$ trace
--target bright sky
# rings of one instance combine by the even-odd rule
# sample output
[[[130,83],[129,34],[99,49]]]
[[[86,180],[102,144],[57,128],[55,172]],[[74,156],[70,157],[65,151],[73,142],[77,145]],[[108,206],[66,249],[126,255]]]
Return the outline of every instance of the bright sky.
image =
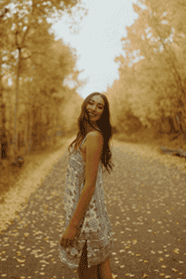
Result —
[[[77,64],[77,70],[85,70],[79,76],[80,79],[88,79],[87,83],[84,87],[77,90],[78,94],[85,99],[89,94],[96,91],[101,92],[106,91],[108,86],[111,86],[115,79],[119,79],[118,66],[114,61],[115,57],[123,54],[120,38],[127,36],[126,27],[132,25],[137,15],[133,10],[132,4],[136,0],[82,0],[85,6],[88,10],[88,14],[84,17],[80,23],[80,29],[78,33],[73,35],[65,21],[65,17],[56,23],[54,23],[52,28],[56,36],[56,39],[63,39],[64,43],[68,43],[77,50],[78,59]]]

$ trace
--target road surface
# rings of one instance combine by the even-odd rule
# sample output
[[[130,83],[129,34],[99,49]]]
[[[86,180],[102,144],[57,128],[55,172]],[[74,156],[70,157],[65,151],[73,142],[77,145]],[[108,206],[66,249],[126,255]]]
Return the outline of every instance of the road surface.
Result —
[[[124,143],[120,143],[112,149],[114,169],[110,176],[105,170],[103,174],[106,205],[114,234],[113,239],[114,247],[111,259],[111,269],[117,279],[128,278],[149,278],[153,279],[164,278],[169,278],[173,279],[186,278],[186,174],[175,167],[166,166],[158,160],[153,160],[143,157]],[[46,178],[30,197],[28,201],[11,224],[0,233],[0,278],[22,278],[46,279],[61,278],[78,279],[77,271],[69,268],[60,261],[58,248],[64,220],[64,209],[63,198],[66,175],[67,153],[60,157]]]

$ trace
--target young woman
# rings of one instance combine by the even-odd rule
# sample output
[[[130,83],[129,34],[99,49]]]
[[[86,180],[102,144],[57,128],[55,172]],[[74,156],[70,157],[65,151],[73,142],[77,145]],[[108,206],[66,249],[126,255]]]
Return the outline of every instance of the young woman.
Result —
[[[98,92],[94,92],[85,99],[82,105],[82,110],[78,122],[79,131],[76,138],[69,146],[69,152],[73,144],[75,145],[69,159],[67,169],[67,178],[65,188],[64,200],[65,204],[65,228],[60,243],[60,257],[61,261],[67,264],[71,268],[78,268],[78,274],[80,279],[112,279],[112,275],[110,265],[110,256],[113,248],[112,235],[112,229],[105,204],[104,195],[102,171],[102,165],[110,173],[108,167],[112,170],[111,155],[109,145],[109,141],[112,135],[112,127],[110,123],[110,119],[109,104],[106,96]]]

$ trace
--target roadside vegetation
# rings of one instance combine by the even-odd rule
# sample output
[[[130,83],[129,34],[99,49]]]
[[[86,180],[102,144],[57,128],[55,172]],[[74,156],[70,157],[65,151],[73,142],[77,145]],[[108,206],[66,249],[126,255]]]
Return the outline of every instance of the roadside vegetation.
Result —
[[[79,115],[81,104],[83,100],[77,93],[77,89],[84,85],[85,81],[79,79],[80,71],[76,69],[77,57],[76,50],[65,44],[62,39],[56,40],[51,28],[52,24],[48,23],[58,19],[68,13],[70,17],[73,29],[77,23],[78,13],[82,16],[85,10],[80,0],[46,1],[42,0],[38,1],[17,0],[19,1],[4,0],[0,5],[0,35],[1,39],[0,44],[0,195],[14,185],[15,182],[21,174],[27,161],[28,156],[38,153],[48,152],[50,148],[54,149],[63,138],[73,131],[77,129],[77,119]],[[68,85],[73,83],[74,87]]]
[[[138,17],[133,24],[127,28],[127,36],[121,39],[123,54],[115,58],[115,62],[119,64],[119,79],[115,81],[107,90],[106,94],[110,102],[111,116],[112,123],[118,132],[113,136],[124,141],[153,145],[160,149],[162,145],[169,148],[174,149],[180,148],[186,151],[186,66],[185,62],[186,58],[186,5],[184,1],[180,0],[167,0],[163,1],[157,0],[139,0],[132,6]]]

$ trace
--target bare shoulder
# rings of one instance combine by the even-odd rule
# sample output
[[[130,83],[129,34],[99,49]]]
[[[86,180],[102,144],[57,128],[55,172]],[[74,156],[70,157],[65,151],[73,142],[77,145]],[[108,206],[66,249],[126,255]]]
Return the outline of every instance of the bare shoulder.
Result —
[[[100,144],[103,144],[104,139],[102,134],[98,131],[92,131],[88,133],[87,138],[89,141],[90,142],[95,141],[96,142],[100,142]]]
[[[100,139],[98,138],[103,138],[102,134],[98,131],[94,130],[94,131],[89,132],[87,136],[87,137],[91,137],[96,139],[96,138]]]

